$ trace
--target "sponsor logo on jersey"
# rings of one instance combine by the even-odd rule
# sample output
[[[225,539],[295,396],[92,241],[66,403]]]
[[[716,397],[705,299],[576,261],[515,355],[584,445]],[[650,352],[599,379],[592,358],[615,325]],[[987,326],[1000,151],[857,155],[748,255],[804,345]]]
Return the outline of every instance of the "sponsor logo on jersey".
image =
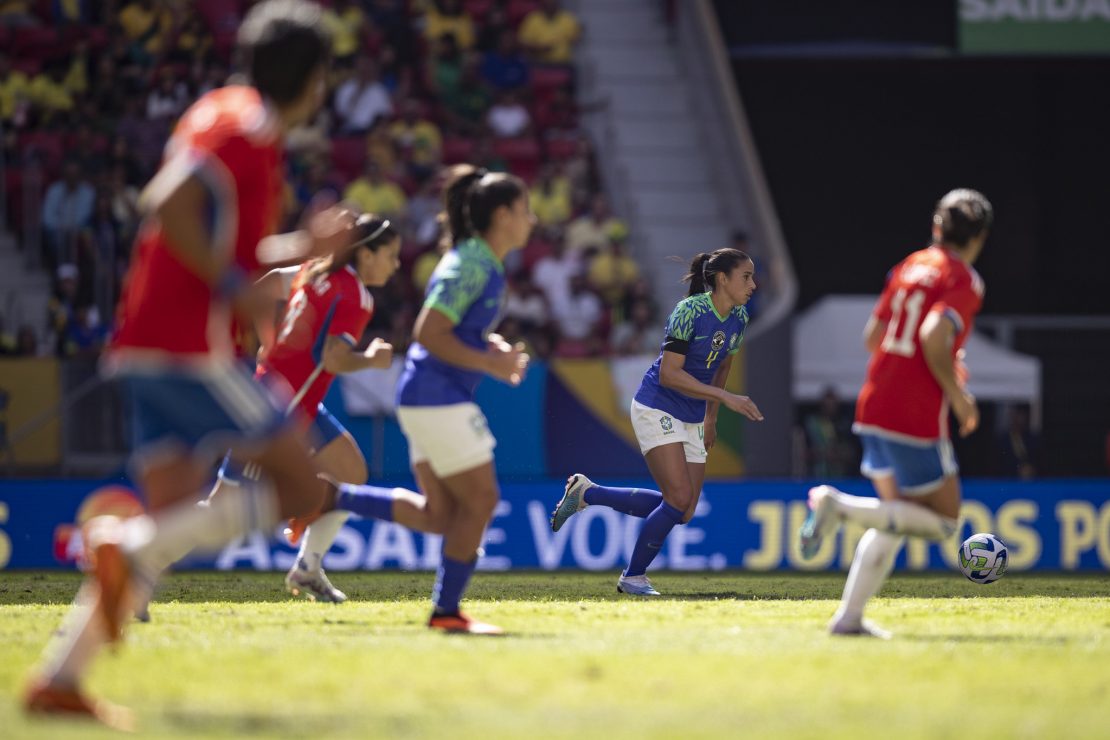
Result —
[[[718,330],[713,334],[711,342],[712,351],[718,351],[724,347],[726,338],[724,331]]]

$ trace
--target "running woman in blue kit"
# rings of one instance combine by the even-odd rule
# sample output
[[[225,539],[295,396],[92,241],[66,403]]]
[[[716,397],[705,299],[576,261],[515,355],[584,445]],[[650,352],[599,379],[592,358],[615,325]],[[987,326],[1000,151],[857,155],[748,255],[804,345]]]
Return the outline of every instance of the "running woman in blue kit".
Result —
[[[695,256],[685,278],[690,284],[688,297],[679,302],[669,317],[659,357],[646,372],[631,407],[632,423],[643,455],[660,491],[598,486],[579,472],[569,477],[563,497],[552,514],[551,527],[557,532],[573,514],[589,505],[603,505],[629,515],[646,518],[627,567],[617,582],[618,592],[639,596],[658,596],[645,574],[673,526],[690,521],[700,497],[708,452],[716,442],[716,420],[720,404],[756,422],[764,418],[750,398],[724,391],[734,355],[738,352],[748,320],[745,305],[756,289],[753,260],[739,250],[727,248]]]
[[[477,385],[486,374],[514,386],[522,382],[529,359],[521,344],[512,346],[490,331],[498,322],[505,288],[504,255],[524,245],[536,220],[529,209],[527,188],[519,178],[460,165],[452,169],[445,190],[445,219],[454,247],[441,259],[428,285],[424,305],[414,324],[414,336],[397,389],[397,417],[409,444],[411,465],[421,494],[403,489],[337,484],[320,513],[335,509],[385,521],[394,521],[410,529],[444,535],[442,557],[433,592],[434,609],[427,626],[441,631],[486,634],[501,634],[499,627],[468,618],[458,605],[475,566],[481,542],[500,496],[493,461],[494,440],[482,411],[473,401]]]

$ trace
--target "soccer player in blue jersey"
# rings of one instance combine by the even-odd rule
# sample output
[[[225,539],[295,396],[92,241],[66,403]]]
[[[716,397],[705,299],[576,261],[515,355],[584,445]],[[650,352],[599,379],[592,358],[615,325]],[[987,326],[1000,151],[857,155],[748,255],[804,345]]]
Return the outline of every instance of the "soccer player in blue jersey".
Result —
[[[639,596],[658,596],[645,574],[673,526],[690,521],[701,493],[708,452],[715,443],[717,414],[720,404],[756,422],[764,418],[750,398],[724,391],[733,356],[738,352],[749,317],[744,307],[756,288],[753,261],[740,250],[727,248],[695,256],[686,279],[690,284],[688,297],[678,303],[669,318],[659,357],[646,372],[631,407],[632,423],[642,452],[659,491],[598,486],[579,472],[569,477],[565,491],[551,518],[552,529],[557,532],[572,515],[589,505],[604,505],[626,514],[646,518],[627,567],[618,580],[618,592]]]
[[[526,185],[517,177],[461,165],[453,169],[445,191],[446,221],[454,247],[440,261],[427,287],[425,303],[415,322],[414,336],[397,389],[398,419],[409,444],[412,468],[422,495],[407,490],[338,484],[321,512],[336,509],[386,521],[395,521],[411,529],[444,535],[442,557],[433,592],[434,609],[428,627],[449,632],[500,634],[500,628],[471,619],[458,606],[475,566],[481,542],[500,496],[493,461],[495,442],[482,411],[473,401],[477,385],[486,374],[514,386],[522,382],[529,359],[522,344],[512,346],[490,331],[498,322],[506,285],[503,264],[504,255],[524,245],[536,220],[529,208]],[[294,527],[304,526],[304,519],[294,522]]]

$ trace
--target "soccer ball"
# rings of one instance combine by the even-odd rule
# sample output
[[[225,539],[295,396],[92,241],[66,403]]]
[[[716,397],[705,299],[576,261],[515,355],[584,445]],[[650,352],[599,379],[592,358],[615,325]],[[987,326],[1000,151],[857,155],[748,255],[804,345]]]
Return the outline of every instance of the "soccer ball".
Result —
[[[991,533],[978,533],[967,538],[960,547],[958,560],[961,570],[968,579],[979,584],[988,584],[998,580],[1005,574],[1007,568],[1008,554],[1005,544]]]

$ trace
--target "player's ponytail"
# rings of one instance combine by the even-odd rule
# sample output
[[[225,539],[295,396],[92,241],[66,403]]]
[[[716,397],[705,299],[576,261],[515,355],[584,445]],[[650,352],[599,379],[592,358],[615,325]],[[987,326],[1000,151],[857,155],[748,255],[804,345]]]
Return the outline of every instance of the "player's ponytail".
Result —
[[[717,274],[727,274],[744,262],[750,261],[750,257],[742,251],[732,248],[723,248],[710,253],[699,253],[692,260],[689,271],[682,279],[689,282],[688,297],[711,290],[716,288]]]
[[[941,242],[958,247],[965,247],[970,240],[977,237],[990,228],[993,218],[993,208],[989,201],[979,192],[971,189],[956,189],[948,193],[938,202],[933,218],[934,224],[939,228]]]
[[[459,164],[449,170],[444,189],[444,210],[440,216],[441,223],[445,226],[446,236],[453,245],[474,235],[474,230],[469,218],[468,207],[468,194],[471,187],[488,172],[483,168],[478,168],[468,164]]]

